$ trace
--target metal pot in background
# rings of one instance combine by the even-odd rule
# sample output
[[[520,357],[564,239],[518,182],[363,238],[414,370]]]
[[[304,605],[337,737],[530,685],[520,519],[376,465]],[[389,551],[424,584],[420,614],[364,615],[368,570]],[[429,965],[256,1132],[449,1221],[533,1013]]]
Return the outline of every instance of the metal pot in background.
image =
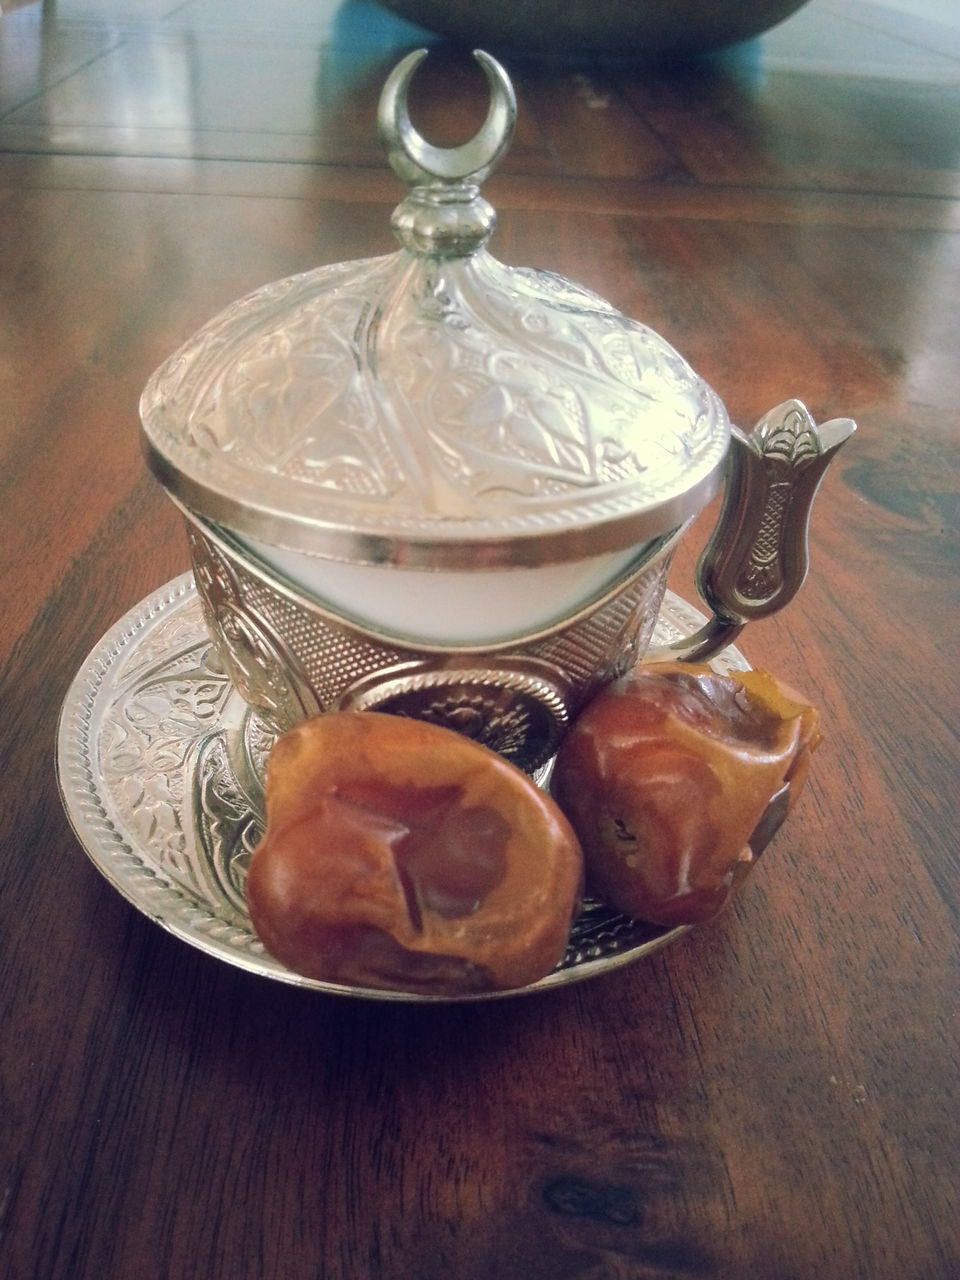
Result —
[[[522,53],[578,56],[589,54],[646,59],[698,54],[734,44],[763,33],[802,7],[806,0],[666,0],[481,0],[378,0],[386,9],[445,37],[471,46]]]

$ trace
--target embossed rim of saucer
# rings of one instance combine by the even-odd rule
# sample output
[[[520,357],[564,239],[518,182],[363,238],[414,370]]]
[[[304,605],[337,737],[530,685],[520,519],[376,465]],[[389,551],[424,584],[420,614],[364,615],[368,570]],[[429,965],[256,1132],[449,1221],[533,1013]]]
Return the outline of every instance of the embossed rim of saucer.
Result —
[[[160,864],[152,846],[108,797],[99,759],[105,708],[122,697],[124,668],[155,629],[173,614],[198,605],[192,573],[185,573],[143,599],[103,636],[74,678],[62,705],[57,742],[57,774],[64,808],[78,840],[95,867],[118,892],[147,917],[188,944],[235,967],[285,983],[332,994],[378,1000],[426,1003],[463,1003],[532,994],[609,973],[649,955],[679,938],[688,927],[647,930],[648,936],[613,951],[572,961],[535,983],[519,989],[452,996],[369,989],[318,981],[293,973],[267,954],[246,920],[226,900],[185,888]],[[659,618],[656,643],[669,642],[702,625],[703,615],[669,591]],[[748,669],[749,663],[731,646],[714,661],[719,669]],[[197,611],[197,644],[206,637]],[[195,839],[192,832],[183,830],[185,840]]]

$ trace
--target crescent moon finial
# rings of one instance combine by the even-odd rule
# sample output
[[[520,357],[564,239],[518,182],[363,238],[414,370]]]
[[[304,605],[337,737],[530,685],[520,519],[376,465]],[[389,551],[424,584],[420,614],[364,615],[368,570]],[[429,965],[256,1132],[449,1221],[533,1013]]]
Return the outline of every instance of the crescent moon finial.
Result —
[[[428,143],[411,123],[407,105],[408,87],[417,68],[427,55],[427,49],[421,48],[410,53],[393,69],[384,85],[378,108],[378,126],[391,166],[400,177],[413,185],[434,181],[453,183],[469,180],[478,184],[491,172],[509,146],[516,121],[516,99],[512,84],[505,70],[493,57],[481,50],[474,50],[474,57],[485,73],[491,94],[489,109],[484,123],[472,139],[456,148],[441,148]]]

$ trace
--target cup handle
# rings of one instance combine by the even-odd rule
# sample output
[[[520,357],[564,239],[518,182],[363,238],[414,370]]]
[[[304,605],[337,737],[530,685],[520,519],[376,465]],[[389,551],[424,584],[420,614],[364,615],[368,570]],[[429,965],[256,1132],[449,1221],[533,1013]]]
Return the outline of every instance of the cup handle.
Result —
[[[671,660],[706,661],[734,640],[749,621],[773,614],[790,602],[804,581],[808,568],[807,534],[811,509],[821,480],[832,459],[857,428],[853,419],[837,418],[818,426],[802,402],[791,398],[765,414],[749,434],[733,427],[724,499],[718,521],[697,565],[697,589],[713,615],[694,635],[647,651],[644,661]]]

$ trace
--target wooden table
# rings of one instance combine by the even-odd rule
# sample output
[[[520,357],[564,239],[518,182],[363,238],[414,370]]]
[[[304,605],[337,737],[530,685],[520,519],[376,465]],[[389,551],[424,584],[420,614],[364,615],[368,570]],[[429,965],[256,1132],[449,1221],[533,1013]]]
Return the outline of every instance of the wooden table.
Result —
[[[521,102],[516,143],[487,190],[500,215],[492,250],[504,261],[552,268],[585,283],[669,337],[746,425],[787,396],[801,397],[818,419],[849,414],[861,428],[825,481],[811,527],[812,576],[790,611],[745,633],[742,651],[805,690],[821,709],[826,736],[801,804],[730,911],[651,960],[539,997],[440,1007],[383,1005],[297,990],[220,963],[161,930],[121,898],[86,858],[61,809],[53,753],[60,703],[85,656],[120,615],[188,566],[180,518],[146,473],[138,446],[138,394],[152,369],[214,312],[258,284],[330,261],[390,251],[389,212],[401,193],[375,141],[374,106],[385,72],[415,37],[369,3],[62,2],[8,6],[0,22],[0,638],[2,727],[0,885],[0,1270],[10,1280],[541,1280],[703,1276],[756,1280],[945,1280],[960,1273],[955,913],[957,904],[957,439],[960,428],[960,31],[869,3],[817,0],[759,42],[699,67],[557,66],[507,59]],[[463,139],[478,123],[484,88],[470,63],[436,54],[420,75],[415,119],[438,143]],[[677,562],[673,587],[689,597],[696,537]]]

